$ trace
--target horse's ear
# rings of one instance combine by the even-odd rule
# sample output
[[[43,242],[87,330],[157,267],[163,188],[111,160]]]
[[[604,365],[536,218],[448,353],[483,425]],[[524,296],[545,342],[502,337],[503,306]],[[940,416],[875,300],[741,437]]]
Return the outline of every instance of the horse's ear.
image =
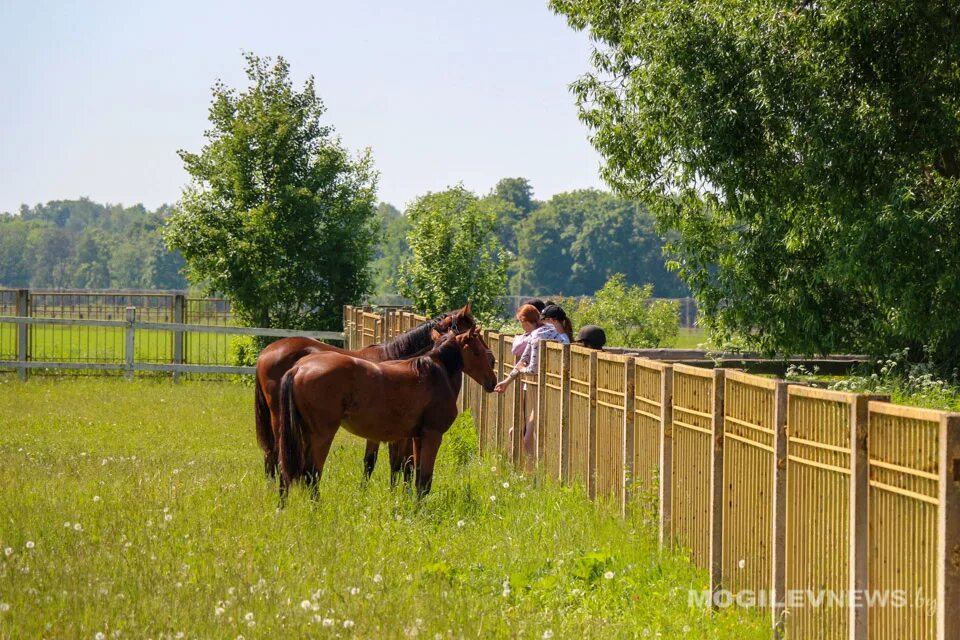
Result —
[[[435,329],[431,329],[431,339],[435,342],[439,341],[443,335]]]
[[[470,315],[471,313],[471,302],[468,301],[464,308],[463,309],[463,314],[466,315]]]

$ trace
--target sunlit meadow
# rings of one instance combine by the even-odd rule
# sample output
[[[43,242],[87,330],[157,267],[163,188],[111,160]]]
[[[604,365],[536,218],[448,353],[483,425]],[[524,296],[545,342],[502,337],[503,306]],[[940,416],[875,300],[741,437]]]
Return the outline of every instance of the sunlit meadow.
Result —
[[[419,503],[405,491],[389,489],[385,450],[373,480],[365,488],[361,482],[362,444],[350,435],[338,435],[315,503],[299,489],[278,512],[276,487],[265,481],[253,431],[253,389],[241,384],[205,382],[175,385],[166,380],[32,378],[26,385],[7,375],[0,386],[0,637],[100,638],[267,637],[281,630],[291,637],[562,637],[767,638],[762,618],[738,612],[711,613],[687,607],[687,589],[704,589],[707,578],[680,555],[658,556],[652,525],[640,511],[625,520],[586,499],[582,491],[520,476],[496,459],[477,457],[469,415],[462,416],[444,442],[432,494]]]

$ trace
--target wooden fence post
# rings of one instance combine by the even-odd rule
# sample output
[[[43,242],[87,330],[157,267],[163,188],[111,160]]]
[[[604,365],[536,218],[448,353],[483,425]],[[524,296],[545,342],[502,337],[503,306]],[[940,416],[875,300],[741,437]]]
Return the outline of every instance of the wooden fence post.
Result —
[[[960,414],[949,414],[941,418],[939,441],[940,468],[938,526],[937,608],[936,637],[953,640],[960,638],[960,626],[957,622],[957,617],[960,612]]]
[[[571,352],[569,343],[562,346],[561,369],[561,397],[560,420],[560,484],[568,484],[570,477],[570,389],[571,367]]]
[[[713,447],[711,459],[710,505],[710,529],[709,560],[711,593],[719,588],[722,578],[722,527],[723,505],[723,446],[725,373],[723,369],[715,369],[713,375],[713,395],[711,427]]]
[[[848,611],[849,636],[850,640],[867,640],[868,607],[862,599],[868,585],[868,497],[869,485],[867,443],[868,421],[868,404],[872,397],[859,394],[851,404],[851,430],[850,434],[851,462],[849,530],[850,534],[849,561],[849,587],[852,601]],[[853,601],[854,593],[861,599]],[[863,606],[852,606],[860,601]]]
[[[771,561],[772,573],[771,577],[772,591],[770,602],[771,622],[775,638],[781,638],[783,634],[783,616],[785,608],[786,512],[786,490],[787,438],[786,429],[789,383],[779,382],[774,392],[774,437],[772,515],[772,556]]]
[[[588,474],[587,483],[588,497],[592,500],[596,498],[596,464],[597,442],[597,387],[598,365],[598,353],[594,352],[590,354],[589,369],[589,402],[588,427]]]
[[[635,399],[636,363],[634,357],[628,357],[625,364],[624,401],[623,452],[623,472],[621,481],[623,485],[622,492],[621,514],[626,516],[632,499],[634,482],[635,440]]]
[[[135,344],[135,331],[134,324],[136,321],[136,307],[126,307],[126,321],[127,325],[125,329],[125,353],[126,367],[125,378],[128,380],[133,380],[134,376]]]
[[[176,330],[173,334],[173,364],[181,364],[184,362],[184,333]],[[185,324],[185,296],[177,293],[174,297],[173,322],[179,324]],[[173,380],[176,384],[180,381],[180,373],[176,370],[173,374]]]
[[[659,547],[662,551],[670,542],[671,533],[672,475],[672,439],[673,435],[672,420],[673,371],[671,365],[662,370],[660,384],[661,412],[661,426],[659,460]]]
[[[546,439],[543,435],[547,426],[545,422],[546,390],[547,377],[546,364],[546,346],[541,342],[539,346],[540,350],[540,356],[538,361],[537,378],[537,398],[536,421],[534,433],[535,443],[534,449],[535,453],[534,468],[540,468],[541,464],[544,460]]]
[[[29,359],[29,325],[22,322],[17,325],[18,344],[17,351],[17,361],[25,364]],[[17,316],[26,318],[30,316],[29,289],[18,289],[16,301],[17,309]],[[28,370],[26,366],[22,366],[18,368],[18,374],[21,381],[26,381],[28,377]]]

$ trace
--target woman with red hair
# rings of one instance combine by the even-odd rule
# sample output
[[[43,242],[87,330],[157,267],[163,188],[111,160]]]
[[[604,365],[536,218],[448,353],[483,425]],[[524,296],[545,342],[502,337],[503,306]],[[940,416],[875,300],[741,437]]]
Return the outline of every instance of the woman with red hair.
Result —
[[[542,340],[559,340],[559,335],[553,325],[543,321],[539,312],[533,305],[525,304],[517,311],[516,318],[520,323],[525,333],[515,339],[512,351],[517,358],[517,362],[506,378],[498,383],[494,390],[498,393],[503,393],[509,385],[518,377],[537,373],[539,354],[538,344]],[[536,399],[524,383],[523,388],[524,412],[526,423],[523,438],[523,447],[526,455],[532,460],[536,450],[534,437],[536,421]]]

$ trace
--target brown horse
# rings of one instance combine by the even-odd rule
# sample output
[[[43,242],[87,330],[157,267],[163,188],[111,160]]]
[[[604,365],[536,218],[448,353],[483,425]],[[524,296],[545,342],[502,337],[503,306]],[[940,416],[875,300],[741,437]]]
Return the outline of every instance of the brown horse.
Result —
[[[280,490],[282,502],[291,483],[303,477],[311,484],[314,497],[327,455],[338,428],[342,425],[353,434],[369,440],[389,442],[412,438],[417,492],[422,496],[430,490],[435,459],[443,436],[458,414],[457,401],[464,373],[479,383],[490,393],[496,384],[493,355],[476,329],[458,335],[451,331],[426,355],[409,360],[374,363],[337,353],[321,353],[302,358],[282,379],[279,447],[281,476]]]
[[[260,353],[256,363],[255,412],[257,440],[264,453],[264,465],[266,476],[274,478],[278,463],[277,443],[279,432],[279,391],[283,375],[301,358],[315,353],[332,352],[349,355],[373,362],[404,359],[421,355],[434,346],[432,331],[437,330],[441,335],[452,329],[456,333],[472,330],[476,325],[469,303],[463,307],[437,317],[420,326],[403,333],[388,342],[375,344],[356,351],[345,350],[308,337],[290,337],[273,342]],[[390,444],[391,479],[402,470],[405,476],[409,475],[410,442]],[[379,441],[368,441],[364,458],[364,474],[367,479],[372,473],[378,456]]]

